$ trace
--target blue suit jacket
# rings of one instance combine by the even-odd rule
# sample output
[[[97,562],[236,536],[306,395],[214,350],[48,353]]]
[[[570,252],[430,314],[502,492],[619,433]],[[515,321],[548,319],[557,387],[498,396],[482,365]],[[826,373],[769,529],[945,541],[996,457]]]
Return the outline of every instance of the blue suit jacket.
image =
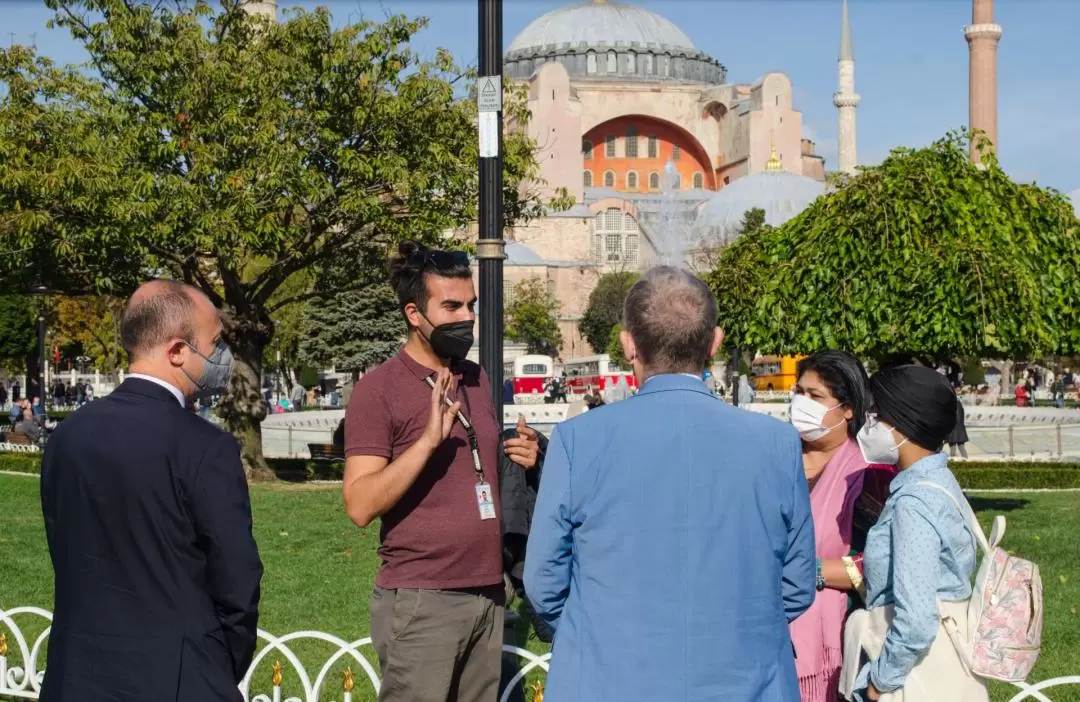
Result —
[[[262,566],[252,534],[249,496],[237,445],[233,437],[183,408],[167,388],[134,377],[104,398],[84,406],[59,425],[47,445],[42,466],[41,494],[47,538],[55,574],[55,605],[42,698],[44,702],[144,702],[148,700],[186,702],[233,702],[242,699],[236,685],[249,667],[255,647]]]
[[[679,374],[650,377],[636,397],[594,410],[559,425],[550,441],[528,545],[525,573],[526,592],[536,611],[556,630],[545,698],[552,702],[654,701],[798,702],[799,692],[787,623],[809,608],[815,596],[814,534],[798,435],[787,423],[727,406],[712,396],[700,380]]]

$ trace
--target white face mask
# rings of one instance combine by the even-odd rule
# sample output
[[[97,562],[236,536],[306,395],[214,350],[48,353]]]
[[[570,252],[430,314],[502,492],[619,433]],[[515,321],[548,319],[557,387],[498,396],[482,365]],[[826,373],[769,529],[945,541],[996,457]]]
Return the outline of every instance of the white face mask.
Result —
[[[909,440],[906,438],[898,444],[894,440],[891,428],[886,424],[881,422],[875,417],[871,415],[857,435],[857,441],[860,447],[864,460],[869,464],[896,465],[899,459],[899,448]]]
[[[825,416],[830,412],[840,407],[839,404],[832,407],[827,407],[816,401],[804,395],[793,395],[790,405],[790,422],[797,429],[804,440],[811,441],[819,440],[844,423],[843,419],[839,422],[828,427],[824,426]]]

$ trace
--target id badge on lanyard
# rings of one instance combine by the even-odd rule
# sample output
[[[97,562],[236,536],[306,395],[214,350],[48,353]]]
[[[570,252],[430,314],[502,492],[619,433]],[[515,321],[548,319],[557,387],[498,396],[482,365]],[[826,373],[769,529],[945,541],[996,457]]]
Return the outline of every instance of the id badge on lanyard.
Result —
[[[468,419],[459,409],[457,413],[457,419],[461,423],[467,434],[474,471],[476,477],[475,494],[480,520],[490,520],[496,518],[493,492],[489,483],[485,480],[480,456],[479,443],[474,427]],[[434,391],[436,381],[429,375],[425,380]],[[454,405],[450,399],[444,397],[444,402],[448,405]],[[463,396],[467,399],[467,394],[462,390]]]

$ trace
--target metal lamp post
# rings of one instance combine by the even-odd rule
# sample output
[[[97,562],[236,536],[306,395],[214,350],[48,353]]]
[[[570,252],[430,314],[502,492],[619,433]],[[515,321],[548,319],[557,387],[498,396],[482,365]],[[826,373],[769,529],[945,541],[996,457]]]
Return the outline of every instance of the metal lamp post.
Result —
[[[502,421],[503,414],[502,391],[503,361],[503,271],[504,251],[503,228],[502,83],[502,0],[478,0],[479,16],[479,73],[477,95],[478,105],[479,157],[479,234],[476,251],[480,272],[480,361],[489,378],[497,418]]]
[[[37,328],[38,356],[39,368],[36,380],[37,386],[37,392],[43,407],[46,402],[45,373],[46,361],[46,333],[44,296],[48,295],[50,291],[46,286],[39,284],[32,289],[31,294],[37,297]],[[28,392],[30,399],[34,397]]]

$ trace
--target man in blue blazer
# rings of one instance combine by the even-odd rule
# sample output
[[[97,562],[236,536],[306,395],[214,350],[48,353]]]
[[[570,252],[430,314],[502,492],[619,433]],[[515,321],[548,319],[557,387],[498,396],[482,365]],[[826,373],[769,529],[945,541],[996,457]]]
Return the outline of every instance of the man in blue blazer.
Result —
[[[722,342],[715,299],[704,283],[684,271],[662,266],[649,271],[632,289],[625,304],[622,344],[641,388],[637,396],[589,412],[558,425],[550,441],[526,554],[525,591],[538,614],[556,631],[545,697],[549,702],[655,701],[798,702],[799,690],[787,624],[811,606],[815,593],[814,533],[798,435],[787,423],[728,406],[709,393],[702,380],[703,370]]]
[[[78,410],[58,426],[47,446],[43,460],[41,490],[47,538],[55,574],[55,606],[42,699],[51,702],[239,701],[238,684],[250,663],[255,647],[262,566],[252,534],[249,496],[236,440],[184,407],[193,397],[223,392],[233,365],[217,311],[203,293],[173,281],[153,281],[142,286],[129,301],[122,318],[122,341],[130,360],[131,375],[111,394]]]

